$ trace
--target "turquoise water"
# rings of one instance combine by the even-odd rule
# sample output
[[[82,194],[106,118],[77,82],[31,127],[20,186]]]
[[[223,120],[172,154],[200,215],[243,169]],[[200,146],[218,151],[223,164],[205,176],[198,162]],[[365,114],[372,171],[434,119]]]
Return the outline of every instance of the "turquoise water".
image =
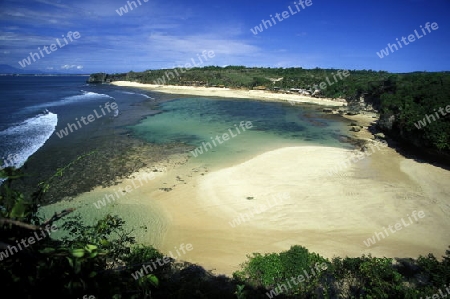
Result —
[[[147,118],[131,128],[136,136],[149,142],[158,143],[183,142],[194,147],[202,147],[203,153],[196,157],[190,153],[191,158],[199,162],[214,168],[241,162],[266,151],[286,146],[316,145],[352,148],[349,144],[339,142],[338,135],[346,135],[348,128],[340,117],[327,115],[321,112],[321,106],[307,104],[292,106],[286,103],[268,102],[246,99],[184,98],[163,103],[160,108],[162,113]],[[225,141],[221,138],[221,143],[214,139],[215,145],[211,139],[224,134],[228,132],[229,140]],[[251,121],[252,128],[245,131],[238,125]],[[210,142],[212,149],[207,145],[207,152],[203,143]],[[236,136],[232,137],[229,130]]]
[[[39,209],[45,219],[65,208],[74,207],[87,223],[92,223],[108,213],[120,215],[126,222],[129,229],[137,228],[144,223],[152,229],[147,232],[138,230],[134,233],[138,241],[161,247],[171,221],[166,218],[166,211],[157,205],[157,201],[148,194],[153,191],[178,184],[174,177],[179,175],[186,180],[192,169],[201,166],[201,172],[217,170],[244,162],[264,152],[287,146],[315,145],[351,148],[349,144],[339,142],[338,136],[347,135],[348,127],[345,120],[337,116],[332,116],[322,113],[322,106],[304,104],[295,106],[282,103],[266,102],[247,99],[184,98],[160,104],[161,113],[143,119],[139,124],[129,127],[135,136],[149,142],[160,143],[183,142],[194,147],[202,146],[202,142],[211,142],[210,137],[221,136],[230,129],[235,136],[214,147],[203,154],[196,157],[189,153],[190,158],[188,163],[163,176],[158,180],[152,181],[143,194],[137,191],[101,209],[94,208],[94,204],[107,194],[111,194],[115,187],[84,193],[72,201],[62,201]],[[252,121],[252,128],[238,133],[234,125],[238,126],[242,122]],[[142,205],[141,198],[147,198],[149,204]],[[55,233],[55,237],[61,236]]]

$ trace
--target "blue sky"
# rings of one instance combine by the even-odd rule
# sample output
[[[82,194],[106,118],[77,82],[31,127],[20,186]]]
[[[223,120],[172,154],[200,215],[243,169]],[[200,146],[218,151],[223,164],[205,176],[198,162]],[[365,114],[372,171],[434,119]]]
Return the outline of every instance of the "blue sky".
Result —
[[[294,15],[289,12],[289,17],[255,35],[250,29],[261,24],[262,19],[270,20],[269,15],[289,11],[289,6],[296,12],[294,1],[272,0],[249,1],[183,0],[139,0],[135,0],[137,7],[130,10],[126,0],[0,0],[0,63],[22,68],[18,62],[28,57],[30,53],[54,43],[58,37],[63,44],[62,36],[71,31],[81,33],[79,38],[38,59],[25,68],[63,72],[115,72],[140,71],[184,65],[203,51],[214,51],[215,56],[202,65],[237,65],[254,66],[385,70],[392,72],[432,71],[450,71],[450,0],[311,0],[312,4]],[[439,28],[381,59],[376,53],[404,36],[412,34],[428,22],[436,22]],[[121,16],[115,11],[127,5],[129,10]]]

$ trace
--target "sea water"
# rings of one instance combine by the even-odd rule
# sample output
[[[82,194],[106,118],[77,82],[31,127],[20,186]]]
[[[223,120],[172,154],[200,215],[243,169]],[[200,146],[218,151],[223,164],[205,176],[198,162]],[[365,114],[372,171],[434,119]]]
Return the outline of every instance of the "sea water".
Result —
[[[151,95],[139,92],[125,91],[116,87],[104,84],[86,84],[87,76],[20,76],[0,76],[0,160],[0,167],[22,167],[30,158],[43,151],[51,152],[50,159],[34,164],[47,165],[52,164],[53,173],[57,168],[65,166],[58,162],[62,156],[70,160],[82,154],[86,144],[92,145],[101,137],[113,138],[121,126],[137,122],[141,117],[132,118],[136,109],[133,105],[142,101],[152,99]],[[75,130],[63,138],[59,138],[58,134],[70,124],[75,124],[83,117],[88,117],[95,110],[99,111],[108,102],[116,102],[119,108],[107,115]]]
[[[118,129],[146,142],[160,144],[181,142],[190,146],[192,150],[231,130],[236,135],[196,157],[189,151],[185,152],[190,158],[188,163],[201,164],[212,170],[234,165],[252,158],[256,155],[285,146],[320,145],[325,146],[352,147],[339,141],[339,136],[345,135],[348,128],[339,117],[323,114],[321,106],[309,104],[293,105],[280,102],[268,102],[249,99],[236,99],[175,96],[164,95],[130,88],[122,88],[111,85],[87,85],[84,78],[51,78],[19,78],[14,87],[9,92],[9,101],[15,100],[22,104],[4,108],[1,114],[11,118],[2,120],[2,133],[9,138],[15,138],[16,128],[22,128],[21,136],[27,140],[38,134],[40,139],[36,141],[36,146],[24,155],[23,160],[37,154],[32,151],[51,152],[53,161],[70,151],[81,152],[86,144],[96,142],[95,136],[102,135],[113,138]],[[62,201],[40,208],[41,214],[45,219],[67,207],[76,208],[86,222],[92,222],[99,219],[106,213],[113,213],[128,219],[134,219],[129,223],[133,227],[143,219],[153,219],[147,225],[152,228],[153,242],[163,238],[167,223],[163,213],[151,204],[145,207],[131,202],[129,198],[121,199],[124,205],[110,205],[99,210],[93,204],[106,195],[109,189],[99,189],[95,192],[87,192],[71,201]],[[61,139],[55,134],[81,116],[86,116],[107,101],[114,101],[118,103],[120,113],[105,120],[99,119]],[[158,100],[172,96],[173,100],[160,103],[154,108],[160,110],[159,114],[137,119],[131,115],[137,112],[132,109],[134,104],[153,99]],[[18,138],[15,143],[1,144],[2,154],[15,153],[29,146],[20,143]],[[36,127],[37,123],[46,128],[32,131],[24,129]],[[252,127],[244,131],[240,125],[250,123]],[[42,164],[54,162],[43,159]],[[238,134],[237,128],[241,128]]]
[[[287,103],[277,102],[269,102],[247,99],[236,99],[191,97],[165,102],[160,105],[162,113],[148,117],[140,123],[130,128],[137,137],[153,143],[184,142],[193,146],[190,156],[191,160],[203,163],[213,169],[231,165],[244,161],[264,152],[287,146],[316,145],[350,148],[350,144],[344,144],[339,141],[339,136],[345,134],[348,129],[339,117],[332,117],[323,113],[320,106],[309,104],[305,104],[293,106]],[[228,140],[223,140],[223,134],[228,134]],[[247,130],[245,124],[252,125]]]

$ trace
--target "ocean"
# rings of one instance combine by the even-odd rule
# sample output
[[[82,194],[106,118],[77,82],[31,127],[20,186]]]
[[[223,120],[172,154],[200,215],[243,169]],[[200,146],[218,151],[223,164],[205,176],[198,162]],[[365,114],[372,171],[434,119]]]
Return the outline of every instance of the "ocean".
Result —
[[[270,102],[247,99],[213,98],[155,93],[134,88],[119,87],[107,84],[86,84],[86,76],[61,76],[43,77],[25,76],[0,77],[0,116],[0,155],[5,158],[12,157],[7,163],[22,169],[26,177],[9,182],[13,189],[23,193],[27,199],[36,191],[39,182],[50,180],[51,186],[41,203],[40,216],[46,218],[66,208],[75,208],[86,223],[93,223],[108,211],[130,220],[126,223],[130,229],[141,225],[142,219],[152,219],[146,224],[152,227],[152,233],[140,232],[136,237],[156,245],[164,234],[167,224],[163,214],[148,195],[142,195],[150,204],[145,207],[133,204],[120,206],[112,205],[100,210],[93,205],[114,189],[116,184],[140,169],[167,165],[171,176],[161,173],[161,180],[150,181],[154,189],[170,190],[174,183],[170,177],[180,175],[185,179],[183,171],[204,172],[213,171],[243,162],[267,151],[288,146],[315,145],[352,148],[351,144],[342,141],[348,132],[347,122],[338,116],[323,113],[320,106],[309,104],[293,105],[281,102]],[[192,155],[199,147],[203,147],[203,154]],[[217,136],[222,136],[222,141],[213,142]],[[229,133],[229,140],[224,140],[223,135]],[[59,170],[62,176],[53,176]],[[208,151],[204,146],[209,143]]]
[[[129,168],[113,161],[112,156],[124,154],[136,141],[126,137],[126,126],[137,123],[144,116],[152,114],[155,100],[151,94],[137,90],[120,88],[104,84],[86,84],[87,76],[0,76],[0,157],[3,161],[1,168],[11,166],[23,169],[27,176],[15,185],[21,191],[29,194],[35,190],[39,182],[49,178],[59,169],[67,165],[79,157],[93,151],[99,151],[94,161],[87,160],[64,174],[64,178],[56,182],[53,194],[48,197],[53,201],[58,201],[60,197],[71,196],[87,191],[107,181],[112,184],[117,176],[127,175],[132,172]],[[69,134],[62,134],[64,130]]]
[[[212,169],[216,169],[249,159],[257,154],[280,147],[310,144],[351,148],[350,144],[341,142],[348,129],[341,118],[323,113],[320,106],[306,104],[293,106],[287,103],[278,103],[253,100],[207,98],[153,93],[135,88],[127,88],[106,84],[86,84],[87,76],[0,76],[0,156],[4,161],[2,166],[22,167],[27,175],[17,186],[26,185],[30,193],[41,180],[50,178],[55,172],[81,156],[94,152],[96,154],[71,167],[55,182],[54,192],[48,196],[52,202],[70,198],[99,186],[107,186],[143,167],[174,153],[186,153],[213,141],[216,137],[237,128],[243,122],[252,122],[252,128],[229,141],[211,146],[200,156],[190,155],[191,159]]]
[[[134,136],[152,143],[183,142],[194,146],[200,150],[190,152],[190,158],[213,170],[231,166],[237,163],[243,162],[265,152],[283,147],[291,146],[314,145],[351,148],[350,144],[342,143],[340,138],[348,129],[341,117],[334,115],[329,115],[322,112],[322,107],[312,104],[292,105],[282,102],[270,102],[247,99],[209,98],[191,97],[165,102],[160,105],[162,113],[146,118],[131,128]],[[228,141],[222,138],[223,134],[228,134]],[[241,127],[247,123],[251,128],[247,129]]]
[[[122,91],[101,85],[91,85],[86,83],[88,76],[0,76],[0,137],[2,141],[0,145],[0,156],[4,161],[3,167],[7,166],[22,167],[27,160],[31,156],[48,142],[65,144],[92,137],[100,127],[104,131],[110,131],[111,119],[118,113],[127,111],[127,106],[144,99],[152,99],[149,95]],[[102,106],[109,102],[116,102],[119,107],[115,112],[104,114],[100,112]],[[60,138],[54,133],[63,130],[69,123],[75,124],[70,135]],[[98,112],[93,122],[83,121],[81,126],[77,125],[77,120],[94,113]],[[101,120],[98,116],[105,116]]]

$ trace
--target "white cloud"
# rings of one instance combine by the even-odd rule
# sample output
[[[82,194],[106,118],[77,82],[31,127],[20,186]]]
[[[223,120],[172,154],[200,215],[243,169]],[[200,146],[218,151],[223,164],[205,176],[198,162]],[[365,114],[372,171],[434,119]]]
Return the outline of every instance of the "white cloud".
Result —
[[[78,65],[70,65],[66,64],[66,65],[61,66],[61,69],[66,69],[66,70],[75,68],[77,69],[81,69],[84,67],[80,65],[76,66]]]
[[[9,15],[15,17],[23,17],[26,15],[20,12],[12,11],[8,11],[10,12],[5,12],[6,15]]]
[[[231,55],[255,54],[255,53],[260,51],[258,47],[249,44],[242,40],[227,38],[223,38],[219,36],[206,35],[177,36],[154,33],[148,37],[151,42],[152,48],[164,55],[170,53],[172,57],[177,56],[173,53],[177,52],[180,58],[182,57],[186,60],[186,55],[192,55],[200,52],[204,50],[213,50],[216,54]]]

